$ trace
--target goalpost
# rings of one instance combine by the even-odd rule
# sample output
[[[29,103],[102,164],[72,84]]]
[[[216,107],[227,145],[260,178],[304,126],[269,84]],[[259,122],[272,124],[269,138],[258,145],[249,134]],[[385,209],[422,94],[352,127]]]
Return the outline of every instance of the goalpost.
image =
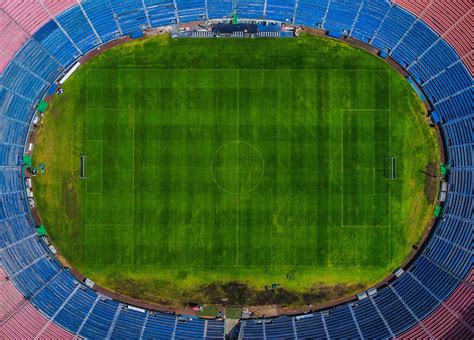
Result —
[[[80,158],[80,177],[81,179],[85,179],[85,165],[86,157],[85,155],[81,155]]]
[[[393,180],[395,180],[397,176],[397,158],[393,156],[386,156],[385,159],[385,167],[384,165],[385,171],[385,175],[388,179]]]

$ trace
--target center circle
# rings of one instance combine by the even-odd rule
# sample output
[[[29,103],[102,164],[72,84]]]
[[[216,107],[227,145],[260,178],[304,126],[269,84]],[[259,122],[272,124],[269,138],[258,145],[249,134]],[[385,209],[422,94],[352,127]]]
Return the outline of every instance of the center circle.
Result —
[[[264,172],[264,161],[262,155],[258,149],[250,143],[243,141],[231,141],[220,146],[216,151],[212,161],[211,168],[212,176],[214,181],[220,189],[228,193],[235,194],[240,194],[247,193],[255,189],[262,179]]]

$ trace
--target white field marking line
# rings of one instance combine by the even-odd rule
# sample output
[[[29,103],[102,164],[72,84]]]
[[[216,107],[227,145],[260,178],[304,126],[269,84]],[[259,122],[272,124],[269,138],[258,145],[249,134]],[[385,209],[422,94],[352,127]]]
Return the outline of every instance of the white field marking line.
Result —
[[[359,228],[357,229],[364,228],[389,228],[389,225],[382,225],[378,226],[372,225],[344,225],[341,227],[346,228]]]
[[[136,109],[122,108],[102,108],[98,107],[100,108],[88,108],[89,111],[99,111],[97,110],[104,111],[133,111]]]
[[[132,213],[132,231],[133,231],[135,223],[134,219],[135,211],[135,109],[133,109],[132,112]],[[135,249],[135,241],[134,243],[135,238],[133,238],[133,245]],[[132,259],[133,257],[134,251],[133,253],[132,251]]]
[[[314,70],[320,72],[358,72],[362,71],[383,72],[387,72],[390,80],[391,75],[389,70],[357,69],[328,69],[324,70],[309,68],[311,69],[299,69],[298,71],[303,72],[309,70]],[[341,226],[344,227],[369,228],[375,227],[379,228],[390,227],[390,220],[389,222],[389,226],[344,226],[343,221],[343,201],[344,197],[343,184],[343,162],[341,162],[342,183]],[[149,69],[127,68],[116,69],[115,72],[124,71],[161,71],[165,70],[190,71],[189,69]],[[256,70],[263,71],[272,71],[275,69],[238,69],[233,68],[229,69],[198,69],[198,71],[226,71],[233,70],[237,71],[238,81],[239,83],[239,70],[245,70],[252,71]],[[86,116],[89,109],[88,103],[89,71],[112,71],[109,69],[87,69],[86,86]],[[238,203],[237,216],[237,237],[236,241],[237,247],[237,265],[238,265],[239,237],[239,205]],[[121,108],[90,108],[90,110],[110,110],[114,111],[125,110],[132,111],[135,116],[135,109]],[[344,109],[341,111],[366,111],[370,110],[375,111],[387,111],[387,109]],[[239,96],[237,96],[237,120],[239,117],[238,112],[239,100]],[[87,220],[87,194],[86,199],[85,219]],[[280,69],[277,71],[296,71],[293,69]],[[341,140],[343,141],[343,125],[341,125]],[[389,80],[389,111],[390,109],[390,82]],[[343,161],[343,142],[342,144],[341,157]],[[356,267],[340,267],[341,269],[350,268],[358,268]],[[86,142],[87,140],[87,122],[86,124]],[[134,169],[133,169],[133,182],[135,178]],[[324,268],[328,267],[321,267],[309,266],[307,267]],[[239,94],[239,86],[237,83],[237,90]],[[341,120],[343,124],[343,115],[341,115]],[[389,217],[390,215],[390,203],[389,205]],[[390,130],[390,119],[389,121],[389,132]],[[389,140],[389,151],[390,149],[390,138]],[[379,194],[383,196],[388,194]],[[132,212],[134,215],[134,206]],[[389,250],[390,255],[391,257],[391,250]],[[382,267],[373,267],[376,268],[384,268]],[[239,124],[237,124],[237,128],[239,128]],[[133,148],[133,156],[134,154],[134,146]],[[86,185],[86,193],[87,191],[87,183]],[[134,197],[132,203],[134,205]],[[87,247],[85,240],[85,248]],[[292,266],[284,266],[288,268]],[[391,241],[388,245],[391,246]],[[239,171],[237,173],[239,177]]]
[[[140,164],[140,169],[143,170],[147,170],[152,169],[154,172],[155,170],[160,167],[155,166],[147,166],[145,162],[142,162],[141,166]],[[134,146],[134,157],[136,153],[136,156],[143,160],[145,159],[143,156],[143,154],[140,149],[136,149]],[[144,177],[139,175],[138,182],[135,181],[135,174],[134,176],[134,190],[136,189],[137,185],[141,184],[143,181],[141,177]]]
[[[343,159],[344,139],[344,112],[389,112],[390,115],[390,108],[386,109],[341,109],[341,132],[342,130],[341,137],[342,141],[341,145],[342,149],[341,155],[342,161],[341,165],[342,179],[342,187],[344,183],[344,168],[343,164],[344,158]],[[365,227],[374,228],[390,228],[390,209],[389,212],[389,225],[373,226],[348,225],[344,225],[343,220],[344,213],[343,209],[344,203],[344,192],[342,189],[341,213],[341,227],[347,228],[348,227],[361,228]],[[373,196],[387,196],[388,194],[389,200],[389,206],[390,204],[390,192],[382,194],[377,194],[373,193]],[[375,167],[373,168],[374,174],[374,184],[375,182]],[[390,128],[389,130],[389,140],[390,138]]]
[[[83,250],[84,258],[84,262],[87,266],[87,190],[88,182],[86,178],[84,197],[84,206],[85,204],[84,213],[84,246]],[[85,133],[86,157],[88,153],[87,148],[87,139],[88,135],[87,130],[87,125],[88,103],[88,98],[89,76],[89,70],[87,70],[86,73],[86,97],[85,101],[86,105],[85,118]]]
[[[333,161],[330,161],[330,169],[331,177],[332,177],[334,182],[341,192],[343,190],[340,184],[337,180],[333,170],[334,166],[333,165]],[[340,153],[342,148],[340,146],[333,155],[335,156],[339,153]]]
[[[333,71],[342,72],[359,72],[363,71],[378,72],[388,72],[387,70],[381,69],[349,69],[337,68],[329,69],[307,68],[298,69],[290,68],[267,69],[265,68],[221,68],[217,69],[209,68],[189,69],[183,68],[121,68],[119,69],[88,69],[87,72],[104,71],[114,71],[118,72],[123,71],[190,71],[188,72],[197,71],[219,71],[217,72],[226,71],[259,71],[257,70],[266,71],[295,71],[303,73],[303,72],[312,70],[322,72],[329,72]]]
[[[342,110],[341,113],[341,129],[340,127],[341,133],[341,187],[342,185],[341,194],[341,227],[344,227],[344,110]]]
[[[388,141],[388,152],[390,156],[391,149],[390,151],[391,143],[390,145],[391,133],[391,123],[390,119],[391,111],[391,73],[392,72],[388,71],[389,79],[389,101],[388,122],[388,132],[389,136]],[[389,181],[389,195],[388,199],[389,205],[388,211],[389,219],[389,238],[388,236],[389,242],[389,264],[393,263],[392,262],[391,239],[391,184]]]
[[[87,226],[92,227],[124,227],[129,227],[132,225],[128,224],[87,224]]]
[[[133,227],[134,225],[134,191],[133,189],[132,208],[132,224],[124,225],[113,225],[109,224],[105,225],[101,224],[87,224],[87,195],[103,194],[103,149],[103,139],[98,140],[89,140],[92,141],[101,141],[101,193],[88,193],[87,184],[87,179],[86,182],[86,188],[84,196],[85,206],[85,214],[84,243],[84,262],[87,266],[87,227],[102,226]],[[132,154],[133,158],[132,162],[133,166],[132,171],[132,187],[134,184],[135,179],[134,162],[134,158],[135,142],[134,138],[135,122],[135,109],[123,108],[89,108],[88,101],[89,76],[89,72],[94,70],[87,69],[86,74],[86,103],[85,122],[86,137],[85,141],[86,147],[86,156],[88,152],[87,147],[88,138],[87,123],[87,115],[89,111],[97,110],[104,111],[131,111],[133,115],[132,132]]]
[[[100,265],[106,265],[116,267],[129,267],[132,265],[135,267],[198,267],[202,268],[203,267],[236,267],[236,264],[211,264],[213,265],[206,264],[126,264],[104,263],[100,263]],[[278,268],[311,268],[316,269],[337,270],[358,269],[362,268],[359,266],[351,266],[339,267],[335,266],[327,267],[312,265],[277,265],[255,264],[241,264],[237,267],[255,267]],[[386,266],[372,266],[368,265],[363,267],[369,269],[386,269]]]
[[[240,182],[239,167],[239,142],[237,142],[237,202],[236,235],[236,266],[240,265],[239,264],[239,225],[240,205],[240,185],[239,180]],[[239,141],[240,134],[239,127],[239,97],[240,93],[239,88],[240,90],[239,82],[240,84],[240,74],[238,69],[236,70],[237,76],[237,100],[236,104],[237,120],[237,141]]]
[[[100,179],[101,177],[100,186],[100,192],[102,195],[103,191],[103,141],[101,138],[100,143],[100,163]]]
[[[103,193],[103,165],[102,167],[103,161],[103,139],[92,139],[90,140],[86,140],[86,152],[87,150],[87,145],[89,142],[94,143],[100,143],[100,169],[100,180],[101,178],[100,185],[100,192],[88,192],[87,187],[87,181],[86,184],[86,194],[89,195],[99,195]],[[87,110],[86,113],[87,115]]]

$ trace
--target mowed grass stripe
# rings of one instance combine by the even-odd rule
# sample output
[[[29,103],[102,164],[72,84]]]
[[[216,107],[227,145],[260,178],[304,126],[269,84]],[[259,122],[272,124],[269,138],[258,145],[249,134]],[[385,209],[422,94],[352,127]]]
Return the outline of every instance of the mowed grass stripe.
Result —
[[[388,188],[389,180],[383,173],[385,159],[389,155],[388,146],[389,133],[387,124],[388,110],[358,110],[356,111],[343,111],[344,129],[343,146],[345,155],[343,166],[345,170],[344,176],[345,198],[343,198],[343,226],[389,226],[388,208],[389,200],[389,193]]]
[[[113,49],[87,63],[64,85],[66,95],[54,98],[39,137],[34,157],[48,163],[48,174],[34,180],[39,209],[55,243],[73,265],[89,277],[111,288],[152,300],[167,299],[209,301],[213,295],[203,296],[201,285],[238,281],[257,289],[276,281],[292,292],[302,292],[318,284],[346,283],[348,292],[356,284],[368,285],[383,277],[401,262],[421,233],[429,215],[429,204],[423,201],[423,177],[420,171],[436,156],[432,151],[436,139],[422,124],[419,102],[405,81],[381,61],[365,53],[331,41],[304,36],[293,40],[172,40],[160,37]],[[397,157],[400,178],[389,183],[382,175],[385,152]],[[86,181],[79,180],[77,163],[81,152],[88,156]],[[66,130],[72,130],[68,138],[63,137]],[[50,144],[58,151],[51,153]]]

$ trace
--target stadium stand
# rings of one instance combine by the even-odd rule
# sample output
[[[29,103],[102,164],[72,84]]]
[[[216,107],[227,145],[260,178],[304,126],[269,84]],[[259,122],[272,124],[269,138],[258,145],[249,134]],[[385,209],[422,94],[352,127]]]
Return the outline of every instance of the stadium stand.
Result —
[[[203,0],[176,0],[177,12],[181,22],[190,22],[202,20],[206,20],[207,16],[206,12],[205,1]]]
[[[394,0],[394,2],[417,16],[425,22],[429,27],[435,31],[447,42],[453,46],[472,74],[474,70],[474,64],[472,56],[474,45],[474,41],[466,32],[472,31],[472,2],[460,0],[445,2],[433,0],[422,1],[400,0]]]
[[[224,320],[204,320],[197,317],[131,309],[125,304],[98,293],[77,281],[71,273],[62,267],[35,233],[26,204],[21,167],[25,141],[36,106],[52,83],[79,58],[90,50],[116,38],[149,28],[196,20],[229,18],[234,14],[247,18],[275,20],[325,29],[332,36],[348,35],[385,51],[408,71],[425,92],[439,115],[451,172],[448,178],[448,193],[443,214],[421,254],[394,282],[362,299],[322,311],[299,315],[262,319],[242,320],[239,325],[240,338],[389,337],[411,338],[418,337],[468,338],[473,336],[473,287],[472,252],[474,185],[472,89],[472,3],[468,1],[443,2],[432,0],[417,1],[397,0],[393,3],[383,0],[218,0],[146,0],[74,1],[35,0],[27,1],[2,0],[0,4],[0,37],[2,44],[0,55],[0,254],[0,285],[1,311],[0,338],[103,338],[107,337],[154,338],[224,338]]]
[[[150,22],[153,27],[160,26],[164,26],[177,23],[176,11],[173,0],[145,0],[145,7],[147,11]]]
[[[145,9],[141,0],[126,1],[116,0],[111,0],[110,3],[115,18],[118,22],[121,28],[123,34],[127,34],[145,29],[149,26],[148,18],[145,12]]]
[[[234,13],[233,2],[232,0],[207,0],[208,15],[209,19],[218,18],[229,18]]]
[[[265,16],[265,11],[266,9],[264,0],[252,0],[248,1],[239,1],[238,4],[238,12],[240,13],[241,17],[251,19],[263,19]]]
[[[315,1],[307,0],[302,0],[298,2],[298,8],[297,6],[296,11],[294,23],[297,24],[306,25],[311,27],[322,28],[324,19],[325,16],[329,7],[329,0],[319,0]]]
[[[0,72],[2,72],[5,67],[8,63],[13,57],[17,50],[26,42],[29,37],[15,22],[10,19],[10,17],[3,12],[0,12],[0,39],[2,42],[0,58]]]
[[[95,31],[99,37],[100,41],[104,43],[118,37],[122,34],[117,22],[114,19],[114,15],[110,6],[105,6],[95,1],[90,0],[88,1],[84,1],[81,3],[79,5],[84,14],[85,18],[89,21],[91,26]]]
[[[31,339],[37,336],[41,338],[73,339],[73,335],[64,330],[40,314],[20,293],[10,281],[6,280],[6,273],[0,267],[0,298],[2,302],[2,307],[0,311],[0,338],[5,339],[22,338],[27,339]]]

